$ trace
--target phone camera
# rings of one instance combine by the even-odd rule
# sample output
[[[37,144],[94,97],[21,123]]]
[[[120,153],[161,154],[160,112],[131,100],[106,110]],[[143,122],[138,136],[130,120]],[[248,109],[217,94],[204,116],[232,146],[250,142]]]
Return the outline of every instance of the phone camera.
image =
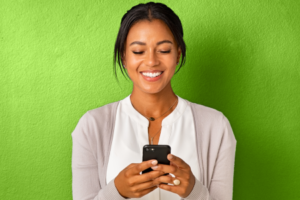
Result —
[[[146,151],[149,151],[149,148],[146,148]]]

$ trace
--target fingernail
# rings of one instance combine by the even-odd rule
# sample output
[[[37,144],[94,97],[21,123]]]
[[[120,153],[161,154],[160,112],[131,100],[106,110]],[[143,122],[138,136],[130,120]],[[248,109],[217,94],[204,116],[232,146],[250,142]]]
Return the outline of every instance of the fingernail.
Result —
[[[154,167],[150,167],[153,169],[157,169],[158,166],[152,166]]]
[[[157,163],[157,160],[153,160],[155,161],[152,161],[152,165],[157,165],[158,161]]]
[[[170,153],[169,158],[170,159],[174,158],[173,157]]]

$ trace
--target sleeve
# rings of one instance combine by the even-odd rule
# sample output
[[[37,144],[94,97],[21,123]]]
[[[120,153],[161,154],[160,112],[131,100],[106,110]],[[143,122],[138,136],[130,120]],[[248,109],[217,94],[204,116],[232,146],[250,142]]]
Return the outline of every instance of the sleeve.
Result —
[[[126,199],[121,196],[116,188],[114,183],[114,179],[109,182],[105,187],[101,188],[100,183],[98,171],[98,163],[96,158],[96,154],[92,150],[89,143],[88,133],[87,118],[87,113],[82,116],[73,132],[71,133],[73,143],[72,148],[72,194],[74,200],[122,200]]]
[[[232,200],[233,188],[234,162],[235,163],[236,140],[229,122],[227,118],[223,114],[223,136],[221,144],[215,165],[214,170],[209,188],[205,187],[200,181],[196,179],[194,187],[191,193],[183,200]]]

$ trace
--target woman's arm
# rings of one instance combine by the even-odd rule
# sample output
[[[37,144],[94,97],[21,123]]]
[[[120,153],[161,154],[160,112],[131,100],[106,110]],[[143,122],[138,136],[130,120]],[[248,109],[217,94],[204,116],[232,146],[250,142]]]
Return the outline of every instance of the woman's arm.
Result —
[[[184,199],[189,200],[232,200],[233,188],[234,167],[236,146],[236,140],[229,122],[225,116],[223,116],[222,124],[223,130],[223,134],[221,143],[218,155],[216,160],[212,177],[209,184],[208,188],[203,185],[197,178],[193,189],[189,196]]]
[[[98,167],[98,163],[96,153],[92,151],[90,140],[88,135],[87,112],[79,121],[75,129],[72,133],[72,140],[73,144],[72,151],[72,192],[74,200],[125,200],[118,192],[116,188],[114,183],[114,179],[108,183],[105,187],[101,188],[99,178]]]

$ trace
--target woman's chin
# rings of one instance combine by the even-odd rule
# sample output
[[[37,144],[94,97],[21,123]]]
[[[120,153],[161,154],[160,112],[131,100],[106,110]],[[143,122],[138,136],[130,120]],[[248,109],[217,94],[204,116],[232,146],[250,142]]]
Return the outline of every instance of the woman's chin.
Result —
[[[149,90],[145,90],[142,92],[149,94],[157,94],[161,93],[162,89],[149,89],[151,90],[147,89]]]
[[[146,87],[139,87],[139,90],[144,93],[149,94],[157,94],[161,93],[164,89],[166,87],[160,86],[155,86],[157,87],[152,86],[148,87],[150,86]]]
[[[162,80],[154,82],[148,82],[144,80],[143,81],[135,82],[134,83],[134,90],[139,90],[139,92],[140,92],[148,94],[158,94],[163,92],[164,94],[169,89],[173,90],[172,89],[170,86],[170,81],[164,80]]]
[[[164,94],[168,93],[168,89],[169,87],[164,86],[166,87],[153,88],[149,89],[151,88],[147,89],[145,89],[144,92],[150,94]],[[172,90],[171,87],[170,89]]]

